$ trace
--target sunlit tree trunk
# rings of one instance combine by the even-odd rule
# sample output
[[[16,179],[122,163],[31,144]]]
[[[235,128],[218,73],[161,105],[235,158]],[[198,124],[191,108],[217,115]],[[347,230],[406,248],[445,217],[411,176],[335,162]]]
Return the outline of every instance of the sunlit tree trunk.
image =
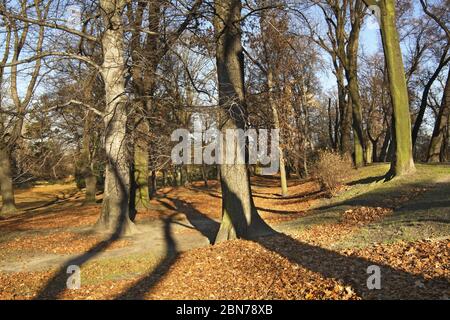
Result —
[[[349,2],[350,12],[351,28],[346,49],[345,73],[348,84],[349,100],[351,100],[352,112],[352,122],[354,142],[354,159],[356,168],[364,166],[364,148],[365,150],[362,122],[362,110],[358,80],[358,60],[359,38],[362,21],[364,6],[362,0],[354,0]]]
[[[128,138],[126,132],[127,117],[126,108],[125,83],[124,77],[125,67],[123,40],[124,35],[121,14],[125,2],[121,0],[112,1],[108,0],[101,0],[100,5],[106,29],[102,37],[103,61],[101,71],[105,86],[105,94],[106,104],[104,122],[105,128],[104,141],[105,152],[107,158],[105,176],[105,186],[102,210],[98,223],[98,227],[106,231],[118,234],[125,234],[132,233],[135,228],[129,217],[130,167],[129,169]]]
[[[428,162],[437,162],[441,161],[441,153],[443,146],[444,139],[446,134],[450,113],[450,82],[449,84],[450,76],[450,69],[449,72],[446,83],[443,96],[442,101],[436,121],[428,152]]]
[[[416,171],[413,159],[412,149],[411,122],[409,108],[409,100],[402,55],[400,46],[399,37],[396,25],[395,10],[395,0],[382,0],[376,3],[380,6],[381,12],[381,30],[384,50],[389,80],[389,84],[393,109],[393,130],[395,146],[395,155],[392,160],[391,165],[391,174],[395,176],[399,176]]]
[[[271,109],[274,122],[274,129],[280,129],[280,123],[279,119],[278,110],[272,96],[273,92],[273,73],[270,67],[267,73],[267,83],[269,91],[269,102]],[[282,147],[282,143],[280,140],[279,151],[279,160],[280,174],[281,192],[282,196],[288,196],[288,188],[286,174],[286,169],[285,164],[284,153]]]
[[[222,0],[215,2],[215,14],[214,25],[216,37],[216,53],[219,88],[219,102],[223,110],[221,121],[221,129],[223,133],[228,129],[244,129],[246,112],[244,90],[244,71],[240,24],[241,14],[241,0]],[[216,242],[237,238],[248,238],[270,232],[270,228],[260,217],[253,202],[248,171],[246,164],[221,164],[220,168],[222,195],[222,220],[218,234],[216,238]],[[223,143],[227,144],[226,138]]]

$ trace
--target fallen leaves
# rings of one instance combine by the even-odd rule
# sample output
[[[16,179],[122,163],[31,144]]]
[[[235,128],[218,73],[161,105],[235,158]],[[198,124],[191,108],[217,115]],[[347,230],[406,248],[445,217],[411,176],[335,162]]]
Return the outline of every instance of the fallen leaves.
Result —
[[[392,213],[394,211],[390,208],[374,207],[368,207],[362,206],[354,209],[350,209],[344,212],[343,217],[345,223],[352,224],[362,225],[379,220],[385,216]]]
[[[0,252],[4,253],[12,251],[33,251],[39,253],[62,254],[68,254],[83,253],[87,251],[105,240],[104,237],[96,235],[87,235],[71,232],[52,232],[46,235],[20,236],[9,241],[0,243]],[[104,250],[108,250],[125,247],[129,245],[131,241],[125,240],[119,240],[112,243]]]

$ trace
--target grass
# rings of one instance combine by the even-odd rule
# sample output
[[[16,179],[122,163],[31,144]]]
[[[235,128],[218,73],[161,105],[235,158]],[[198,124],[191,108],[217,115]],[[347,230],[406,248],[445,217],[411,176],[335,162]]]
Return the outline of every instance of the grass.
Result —
[[[424,239],[444,238],[450,236],[450,165],[432,165],[418,164],[416,173],[387,181],[382,177],[389,169],[389,164],[376,164],[355,171],[346,182],[349,188],[333,198],[324,200],[317,204],[313,210],[312,214],[284,225],[285,230],[300,232],[315,226],[342,222],[344,211],[361,207],[381,207],[394,209],[393,213],[383,219],[358,228],[351,234],[346,236],[332,247],[363,247],[376,243],[391,243],[399,241],[412,241]]]

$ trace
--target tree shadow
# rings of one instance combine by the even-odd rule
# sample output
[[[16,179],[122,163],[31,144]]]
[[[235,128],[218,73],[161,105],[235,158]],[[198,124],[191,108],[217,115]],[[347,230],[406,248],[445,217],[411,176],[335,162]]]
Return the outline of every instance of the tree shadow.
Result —
[[[450,290],[450,283],[444,277],[427,280],[422,276],[403,271],[382,263],[355,256],[346,256],[334,251],[300,242],[284,234],[276,234],[278,235],[267,237],[263,237],[253,240],[269,250],[277,253],[294,263],[311,271],[321,274],[323,277],[332,278],[340,281],[346,286],[350,285],[357,295],[366,299],[442,299],[445,293]],[[368,269],[372,265],[379,266],[381,273],[381,290],[370,290],[367,285],[369,276]]]
[[[166,245],[166,252],[164,257],[151,272],[139,280],[114,299],[120,300],[137,299],[144,299],[146,293],[157,284],[160,280],[167,272],[171,266],[176,260],[179,254],[175,241],[172,235],[171,224],[172,226],[174,214],[163,219],[164,229],[164,237]]]
[[[346,256],[335,251],[330,250],[298,241],[287,235],[280,233],[273,235],[258,237],[253,237],[251,240],[258,243],[270,251],[277,253],[294,263],[309,270],[320,274],[324,277],[331,278],[342,281],[343,285],[350,285],[360,297],[371,299],[438,299],[443,297],[446,292],[450,289],[450,283],[444,277],[440,278],[428,280],[422,276],[409,273],[392,267],[383,263],[355,256]],[[380,267],[382,280],[382,285],[381,290],[369,290],[367,283],[368,279],[371,274],[368,274],[368,267],[374,265]],[[243,205],[239,201],[236,205]]]
[[[369,184],[382,181],[383,179],[385,183],[386,182],[390,180],[388,174],[384,174],[384,175],[369,177],[368,177],[353,181],[347,184],[350,186],[352,186],[364,184]]]
[[[57,299],[62,292],[67,289],[67,283],[68,275],[67,271],[70,266],[76,266],[80,268],[89,261],[103,252],[117,240],[123,236],[123,232],[129,219],[128,215],[124,213],[128,213],[128,211],[124,211],[120,215],[114,229],[109,235],[108,239],[100,242],[92,247],[86,252],[71,259],[63,265],[49,281],[45,285],[36,296],[34,300],[48,299],[53,300]],[[126,194],[126,183],[121,178],[117,170],[117,164],[114,159],[110,159],[111,163],[111,168],[113,173],[117,179],[118,183],[116,187],[120,189],[120,191]],[[120,204],[121,208],[127,208],[129,199],[124,196]],[[98,227],[95,224],[94,230]]]
[[[255,208],[259,211],[272,213],[280,215],[294,215],[299,213],[299,211],[297,210],[292,211],[288,210],[281,210],[265,208],[257,207]]]
[[[208,238],[210,244],[213,244],[216,236],[219,229],[219,223],[212,219],[208,217],[196,209],[190,204],[185,201],[168,197],[165,198],[173,202],[175,206],[173,206],[163,201],[158,201],[163,205],[169,209],[175,211],[180,212],[184,214],[191,225],[198,231],[203,235]]]
[[[35,298],[35,300],[39,300],[46,299],[54,300],[58,298],[59,294],[63,292],[67,287],[67,282],[68,275],[67,271],[69,266],[73,266],[74,265],[80,267],[87,263],[87,262],[106,250],[109,246],[121,237],[122,233],[122,228],[118,227],[112,235],[106,240],[101,242],[94,246],[86,252],[71,259],[60,268],[57,272],[46,284],[40,291]]]
[[[430,188],[429,184],[425,182],[412,182],[402,186],[401,188],[395,188],[397,189],[389,188],[377,189],[365,192],[349,199],[326,205],[320,206],[316,211],[324,211],[342,206],[357,206],[380,207],[394,208],[391,200],[399,199],[410,196],[410,193],[415,189],[420,189],[425,187]],[[408,207],[412,205],[415,206],[419,205],[422,207],[427,204],[427,209],[446,207],[448,203],[442,200],[434,199],[426,203],[419,204],[415,197],[412,204],[407,204]],[[438,192],[439,190],[444,188],[450,190],[450,184],[446,183],[440,183],[436,184],[433,184],[432,190],[427,190],[425,195],[431,192]],[[424,196],[424,194],[418,194],[419,199]],[[397,207],[396,211],[399,207]]]

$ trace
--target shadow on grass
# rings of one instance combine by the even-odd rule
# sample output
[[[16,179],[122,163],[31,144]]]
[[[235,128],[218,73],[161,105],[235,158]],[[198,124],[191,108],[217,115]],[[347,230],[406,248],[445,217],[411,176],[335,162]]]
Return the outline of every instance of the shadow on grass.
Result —
[[[124,208],[128,208],[129,204],[129,196],[122,196],[118,205],[120,208],[120,214],[115,223],[114,227],[107,240],[101,242],[95,245],[86,252],[71,259],[60,268],[56,273],[45,285],[39,292],[35,298],[36,300],[47,299],[56,300],[59,295],[67,289],[68,269],[71,266],[76,266],[80,268],[89,261],[103,252],[122,236],[129,220],[129,212]],[[118,165],[116,159],[109,159],[113,177],[110,178],[117,180],[117,187],[122,194],[123,195],[128,195],[127,190],[127,185],[125,181],[123,181],[117,169]]]
[[[347,184],[350,186],[352,186],[364,184],[369,184],[382,181],[386,182],[389,181],[389,177],[388,173],[383,175],[371,177],[368,177],[353,181]]]
[[[177,248],[176,243],[172,235],[171,226],[174,214],[163,219],[164,227],[164,237],[166,245],[166,252],[164,257],[152,271],[132,285],[124,292],[114,299],[120,300],[135,299],[144,299],[146,294],[154,287],[167,272],[171,266],[176,260],[179,254]]]

